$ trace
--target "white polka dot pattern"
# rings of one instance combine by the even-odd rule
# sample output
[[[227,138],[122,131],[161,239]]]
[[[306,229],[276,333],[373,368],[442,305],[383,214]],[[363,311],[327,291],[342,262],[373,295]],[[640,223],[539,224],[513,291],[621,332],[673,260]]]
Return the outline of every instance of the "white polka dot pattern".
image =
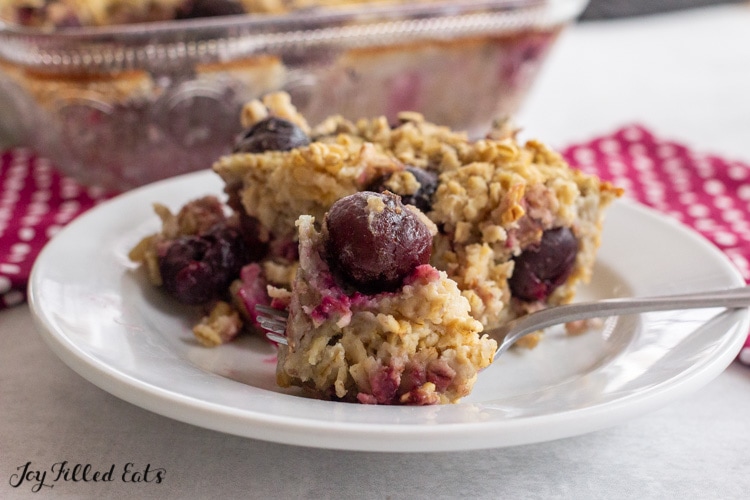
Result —
[[[636,125],[623,128],[611,135],[595,139],[585,144],[571,146],[562,152],[569,162],[584,171],[596,174],[626,189],[627,196],[672,216],[699,232],[723,251],[737,267],[746,281],[750,282],[750,165],[725,160],[715,156],[698,154],[679,144],[654,137],[647,129]],[[750,364],[750,335],[739,359]]]
[[[48,161],[37,157],[25,149],[13,149],[0,153],[0,309],[22,303],[25,299],[27,281],[34,259],[47,241],[60,227],[110,195],[99,189],[82,186],[73,180],[56,173]]]
[[[678,144],[657,139],[643,127],[629,125],[610,136],[596,139],[588,143],[569,147],[563,153],[570,163],[627,189],[628,196],[670,215],[698,231],[724,251],[738,268],[746,280],[750,281],[750,188],[750,166],[735,162],[729,162],[714,156],[697,154]]]

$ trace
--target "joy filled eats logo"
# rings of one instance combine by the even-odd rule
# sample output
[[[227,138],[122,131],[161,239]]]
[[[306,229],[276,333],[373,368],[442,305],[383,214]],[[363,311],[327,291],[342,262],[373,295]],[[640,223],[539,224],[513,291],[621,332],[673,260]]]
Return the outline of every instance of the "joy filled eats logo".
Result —
[[[45,488],[53,488],[56,484],[68,482],[103,483],[118,481],[126,483],[146,483],[159,484],[163,482],[166,475],[166,470],[162,468],[155,468],[149,463],[144,466],[139,466],[133,462],[129,462],[119,467],[115,464],[104,468],[96,468],[90,464],[71,464],[67,461],[57,462],[47,469],[36,468],[30,460],[16,468],[16,472],[10,475],[9,483],[13,488],[30,487],[32,492],[37,492]]]

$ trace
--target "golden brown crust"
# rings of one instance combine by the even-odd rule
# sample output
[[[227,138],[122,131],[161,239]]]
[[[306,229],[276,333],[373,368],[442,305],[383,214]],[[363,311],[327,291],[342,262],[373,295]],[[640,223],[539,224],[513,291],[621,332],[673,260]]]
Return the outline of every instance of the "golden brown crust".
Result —
[[[293,237],[293,223],[300,215],[309,214],[320,220],[334,201],[356,191],[366,189],[370,180],[381,172],[395,172],[392,188],[406,187],[413,178],[403,174],[404,166],[409,165],[436,170],[439,174],[439,184],[432,198],[432,208],[426,215],[441,229],[435,240],[432,263],[456,282],[471,305],[472,315],[489,328],[529,310],[530,304],[512,302],[508,281],[513,272],[513,260],[523,249],[539,242],[545,230],[560,227],[569,227],[579,242],[579,252],[570,278],[549,297],[549,305],[572,301],[577,283],[589,280],[598,245],[605,208],[622,193],[620,189],[571,167],[561,156],[539,141],[531,140],[522,143],[506,133],[496,134],[500,139],[469,140],[465,135],[431,123],[417,113],[403,113],[401,125],[392,129],[382,117],[354,122],[335,116],[310,129],[314,143],[287,153],[239,154],[223,157],[213,167],[229,186],[239,186],[243,210],[261,221],[272,234]],[[284,116],[308,125],[283,96],[273,95],[246,105],[255,114],[246,114],[247,124],[283,109]]]

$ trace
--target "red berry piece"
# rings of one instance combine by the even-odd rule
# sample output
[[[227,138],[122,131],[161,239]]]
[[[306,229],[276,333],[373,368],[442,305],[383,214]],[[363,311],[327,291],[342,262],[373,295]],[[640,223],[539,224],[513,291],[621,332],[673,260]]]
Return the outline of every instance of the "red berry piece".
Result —
[[[235,228],[219,227],[203,235],[183,236],[171,242],[166,249],[159,257],[159,268],[165,290],[179,301],[191,305],[203,304],[220,297],[226,293],[229,285],[237,276],[246,258],[247,252],[242,236]]]
[[[561,227],[545,231],[539,244],[526,249],[516,258],[513,274],[509,280],[509,284],[512,295],[525,301],[543,301],[558,287],[566,281],[572,272],[575,263],[578,250],[578,241],[569,228]]]
[[[276,117],[269,117],[251,126],[242,134],[236,143],[234,149],[234,153],[261,153],[267,151],[288,151],[300,147],[308,145],[310,140],[306,133],[299,127],[290,121]]]
[[[432,201],[432,197],[436,190],[438,185],[438,177],[436,172],[411,166],[407,166],[405,170],[411,173],[416,179],[420,186],[416,192],[412,194],[408,194],[396,192],[401,198],[402,203],[414,205],[425,213],[431,211]],[[378,178],[370,185],[369,190],[377,192],[383,192],[387,190],[386,184],[392,174],[387,174]]]
[[[432,236],[428,228],[418,215],[404,205],[398,196],[390,193],[359,192],[337,201],[328,212],[324,224],[325,250],[327,259],[332,270],[360,292],[368,294],[395,290],[401,286],[405,277],[418,266],[429,262],[432,248]]]
[[[248,215],[242,210],[239,214],[239,229],[244,241],[247,251],[247,261],[259,261],[268,253],[268,243],[264,242],[261,237],[261,223],[254,217]]]

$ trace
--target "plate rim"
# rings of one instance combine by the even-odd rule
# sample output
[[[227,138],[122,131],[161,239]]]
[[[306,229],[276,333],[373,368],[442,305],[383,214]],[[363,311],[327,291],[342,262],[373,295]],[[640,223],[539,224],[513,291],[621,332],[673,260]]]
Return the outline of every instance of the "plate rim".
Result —
[[[285,419],[271,414],[226,406],[175,392],[129,376],[84,352],[48,318],[37,292],[37,285],[43,265],[56,248],[54,241],[71,227],[77,227],[120,204],[126,205],[141,197],[184,183],[191,183],[214,174],[209,169],[156,182],[119,195],[98,205],[73,221],[51,240],[39,254],[30,274],[28,289],[28,301],[36,329],[48,345],[63,362],[89,382],[111,394],[134,405],[169,418],[200,427],[239,436],[292,445],[344,450],[402,452],[453,451],[504,447],[548,441],[600,430],[653,410],[701,387],[720,374],[736,357],[744,342],[739,333],[729,339],[729,331],[721,334],[728,337],[711,363],[698,369],[686,370],[670,378],[665,388],[637,393],[603,404],[549,414],[493,422],[443,423],[434,426],[414,424],[377,424],[357,422],[326,422],[289,417]],[[620,199],[616,203],[672,226],[718,259],[735,281],[726,286],[745,284],[738,270],[721,250],[693,229],[655,210],[629,199]],[[726,312],[736,317],[732,323],[734,329],[746,331],[750,329],[750,309]],[[502,428],[503,438],[477,440],[476,432],[489,433]],[[529,437],[527,432],[507,432],[538,427],[540,420],[547,423],[541,427],[544,431]],[[374,434],[365,438],[357,433]],[[133,227],[143,221],[133,220]]]

